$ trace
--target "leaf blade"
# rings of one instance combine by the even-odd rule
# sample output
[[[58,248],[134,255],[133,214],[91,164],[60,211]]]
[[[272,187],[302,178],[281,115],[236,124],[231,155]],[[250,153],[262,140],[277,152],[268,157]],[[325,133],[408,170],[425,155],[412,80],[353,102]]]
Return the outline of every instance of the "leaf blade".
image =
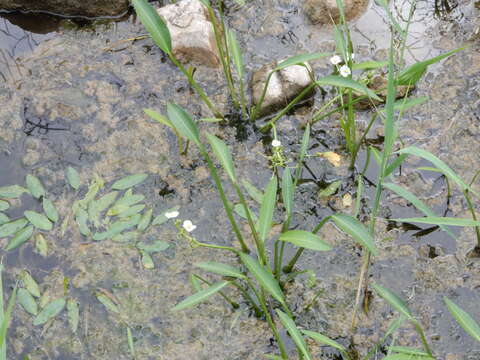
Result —
[[[297,246],[317,251],[327,251],[331,250],[331,246],[325,242],[317,235],[307,231],[299,230],[291,230],[281,234],[278,240],[289,242]]]
[[[211,286],[192,295],[188,297],[176,305],[171,311],[179,311],[190,307],[198,304],[204,301],[213,295],[218,292],[224,287],[230,283],[227,281],[223,281],[215,283]]]

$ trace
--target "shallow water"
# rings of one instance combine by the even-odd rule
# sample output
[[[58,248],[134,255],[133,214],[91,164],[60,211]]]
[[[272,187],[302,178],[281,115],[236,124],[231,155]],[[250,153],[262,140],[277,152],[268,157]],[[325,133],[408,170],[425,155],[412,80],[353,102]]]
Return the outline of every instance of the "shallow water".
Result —
[[[43,35],[24,33],[26,41],[13,45],[24,31],[4,22],[12,35],[0,41],[1,48],[10,53],[15,65],[2,70],[6,81],[0,85],[0,168],[0,186],[22,182],[27,172],[39,176],[63,217],[75,201],[85,195],[86,185],[77,194],[67,186],[63,171],[68,165],[77,168],[85,185],[97,173],[106,180],[105,194],[113,181],[131,173],[147,172],[150,176],[136,191],[146,196],[145,203],[157,213],[179,204],[182,219],[190,218],[199,226],[195,232],[199,240],[230,245],[234,240],[201,157],[194,148],[186,158],[179,155],[174,134],[146,118],[141,109],[148,107],[162,112],[167,101],[175,101],[197,117],[210,115],[191,92],[182,76],[162,56],[149,40],[118,42],[144,34],[144,29],[131,19],[120,23],[100,24],[82,31],[66,28]],[[226,254],[192,248],[178,236],[172,223],[150,228],[141,239],[169,241],[170,249],[154,255],[155,270],[143,269],[137,249],[114,241],[92,242],[81,235],[72,221],[63,237],[58,227],[45,235],[51,251],[47,259],[37,255],[31,243],[4,256],[7,294],[21,269],[27,268],[52,298],[64,296],[64,277],[70,280],[68,295],[80,302],[80,327],[75,335],[68,328],[65,312],[44,327],[32,327],[32,317],[17,306],[9,338],[9,350],[17,359],[28,354],[31,359],[129,359],[125,323],[132,327],[138,359],[255,359],[275,351],[267,325],[251,316],[243,303],[239,311],[233,311],[217,297],[195,309],[173,314],[169,309],[192,292],[187,278],[198,261],[235,261]],[[422,0],[412,27],[411,48],[407,60],[428,58],[468,41],[475,41],[469,49],[431,68],[414,95],[428,95],[432,101],[401,119],[400,133],[404,143],[420,145],[437,154],[467,180],[479,167],[479,81],[478,12],[471,2],[462,2],[450,13],[435,17],[435,6]],[[480,262],[465,257],[475,240],[473,230],[461,231],[456,242],[438,230],[418,239],[399,227],[390,228],[388,221],[379,220],[377,235],[380,251],[372,266],[371,278],[406,297],[423,324],[439,358],[478,360],[480,347],[457,327],[440,301],[446,294],[479,320]],[[313,270],[317,280],[313,287],[304,276],[288,286],[288,296],[301,326],[322,332],[350,346],[350,317],[360,265],[360,249],[330,223],[320,234],[335,250],[321,255],[306,251],[299,267]],[[297,1],[258,1],[239,9],[230,6],[226,16],[231,26],[236,29],[246,54],[249,71],[268,61],[304,52],[331,51],[334,46],[329,30],[308,24]],[[308,230],[332,210],[349,211],[339,200],[346,192],[355,197],[355,185],[349,172],[338,122],[333,117],[314,125],[309,152],[336,151],[345,159],[340,169],[315,156],[308,158],[304,184],[299,188],[297,213],[292,226]],[[202,130],[218,134],[232,146],[238,175],[263,188],[271,174],[264,156],[270,140],[259,135],[251,125],[232,121],[230,125],[204,124]],[[367,13],[351,24],[358,60],[384,60],[389,39],[379,9],[372,4]],[[399,182],[418,195],[441,215],[446,211],[446,188],[442,179],[413,171],[426,164],[411,160],[403,167]],[[374,296],[369,315],[361,314],[359,330],[352,339],[357,351],[364,354],[383,333],[394,313],[379,299]],[[308,111],[301,109],[279,122],[278,133],[290,157],[295,156],[302,133],[300,124],[308,119]],[[221,73],[198,67],[196,77],[221,106],[228,107]],[[401,199],[386,193],[381,215],[385,219],[421,215]],[[93,294],[99,289],[106,289],[121,303],[121,316],[107,311]],[[341,191],[327,200],[318,200],[317,190],[336,179],[342,179]],[[450,201],[448,216],[468,216],[466,206],[457,192]],[[20,216],[24,209],[41,209],[39,202],[26,196],[9,215]],[[411,328],[405,325],[397,339],[399,345],[419,345]],[[315,63],[314,68],[319,76],[330,71],[327,60]],[[303,310],[319,290],[323,293],[311,311]],[[366,175],[373,180],[376,172],[372,165]],[[367,217],[369,199],[365,200],[362,216]],[[317,94],[316,107],[328,94]],[[360,122],[369,120],[368,113],[361,113]],[[319,359],[322,350],[312,345]],[[400,10],[407,2],[398,2]]]

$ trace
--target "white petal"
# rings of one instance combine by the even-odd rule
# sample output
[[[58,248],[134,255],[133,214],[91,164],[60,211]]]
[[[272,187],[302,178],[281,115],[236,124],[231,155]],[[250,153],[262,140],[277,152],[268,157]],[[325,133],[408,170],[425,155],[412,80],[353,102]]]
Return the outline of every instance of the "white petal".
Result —
[[[275,139],[272,141],[272,146],[275,147],[279,147],[281,146],[281,142],[279,140]]]
[[[341,76],[343,77],[347,77],[351,74],[351,70],[350,69],[347,65],[343,65],[340,69],[339,71]]]
[[[188,232],[191,232],[196,229],[197,226],[193,224],[190,220],[185,220],[182,225],[184,229]]]
[[[167,212],[164,214],[166,218],[170,219],[175,218],[179,216],[179,212],[177,211],[173,211],[171,212]]]
[[[334,65],[337,65],[341,63],[342,61],[341,57],[337,55],[334,55],[334,56],[330,58],[330,62]]]

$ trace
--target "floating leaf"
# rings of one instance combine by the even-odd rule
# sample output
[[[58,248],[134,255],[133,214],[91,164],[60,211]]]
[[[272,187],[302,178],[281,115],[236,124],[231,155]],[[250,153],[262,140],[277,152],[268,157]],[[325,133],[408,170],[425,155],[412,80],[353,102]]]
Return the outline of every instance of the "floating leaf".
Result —
[[[48,199],[44,197],[42,203],[43,209],[45,213],[50,220],[54,222],[57,222],[59,218],[59,215],[53,203]]]
[[[38,178],[30,174],[29,173],[26,177],[26,184],[29,191],[32,195],[34,197],[38,199],[43,196],[45,196],[46,191]]]
[[[307,360],[313,360],[307,348],[305,341],[302,336],[300,332],[296,326],[293,320],[286,314],[279,309],[276,309],[276,312],[280,319],[280,320],[290,335],[297,347],[303,355]]]
[[[373,284],[373,288],[377,293],[380,296],[389,303],[392,307],[410,320],[416,322],[410,310],[404,300],[402,299],[392,291],[377,284]]]
[[[143,182],[148,176],[148,174],[135,174],[133,175],[127,176],[117,181],[112,185],[112,189],[117,190],[125,190],[135,186]]]
[[[165,214],[171,212],[177,211],[181,208],[178,206],[176,206],[166,210],[159,215],[155,217],[152,223],[153,226],[160,225],[168,221],[170,219],[166,217]]]
[[[121,218],[127,218],[139,213],[145,208],[145,204],[139,204],[128,208],[118,214],[117,216]]]
[[[210,272],[224,276],[229,277],[238,278],[242,279],[245,278],[245,275],[241,273],[238,269],[229,265],[215,262],[202,262],[200,263],[194,264],[194,266],[198,267]]]
[[[231,154],[229,149],[225,143],[221,140],[215,136],[207,133],[206,136],[209,142],[216,157],[221,164],[224,169],[232,182],[236,184],[236,178],[235,171]]]
[[[71,167],[67,167],[66,171],[65,172],[67,180],[71,187],[75,190],[77,190],[80,186],[81,183],[79,174],[78,173],[75,169]]]
[[[36,252],[40,255],[44,257],[48,256],[48,245],[43,235],[39,233],[35,235],[35,246]]]
[[[147,0],[133,0],[132,3],[139,18],[142,23],[150,34],[153,40],[158,47],[164,52],[169,55],[172,53],[172,46],[170,33],[168,28],[155,9],[149,4]]]
[[[264,195],[262,191],[261,191],[247,180],[242,180],[242,184],[245,188],[250,197],[254,200],[259,204],[262,204]]]
[[[200,291],[188,297],[176,305],[171,311],[177,311],[185,309],[191,307],[200,303],[204,301],[213,295],[218,292],[230,282],[227,281],[222,281],[214,284],[206,289]]]
[[[168,116],[171,122],[178,131],[180,135],[186,138],[196,144],[197,146],[201,145],[198,129],[195,123],[190,116],[184,109],[177,105],[172,103],[167,103],[167,110]]]
[[[140,234],[138,231],[128,231],[130,232],[126,232],[116,235],[113,237],[112,238],[113,241],[122,242],[129,242],[138,240],[138,238]]]
[[[88,214],[84,209],[80,208],[78,208],[75,214],[75,219],[77,224],[79,228],[80,233],[85,236],[89,236],[91,233],[90,228],[89,228],[87,223],[88,219]]]
[[[99,241],[114,237],[122,232],[135,226],[139,223],[141,216],[140,214],[136,214],[130,218],[123,219],[113,223],[105,232],[97,233],[94,234],[93,237],[94,240]]]
[[[107,308],[107,310],[111,311],[111,312],[119,314],[121,312],[120,311],[117,305],[106,295],[102,292],[98,291],[95,294],[97,299]]]
[[[37,228],[43,230],[48,231],[52,230],[53,226],[49,219],[43,214],[38,213],[33,211],[28,210],[24,212],[24,216]]]
[[[148,244],[143,242],[139,242],[136,246],[139,250],[146,251],[144,252],[151,253],[160,252],[166,250],[170,245],[170,243],[161,240],[157,240],[152,243]]]
[[[293,209],[294,189],[293,181],[289,167],[285,168],[282,177],[282,198],[285,209],[288,217],[292,216]]]
[[[64,309],[66,302],[64,298],[60,298],[53,301],[46,305],[43,309],[36,317],[33,322],[33,325],[36,326],[41,325],[45,323],[56,316]]]
[[[26,290],[23,288],[19,288],[17,294],[17,300],[24,310],[32,315],[36,316],[38,313],[38,306],[35,300],[31,294]]]
[[[254,259],[248,255],[240,252],[239,256],[242,262],[247,268],[250,272],[263,288],[267,291],[278,301],[283,304],[285,304],[284,296],[280,287],[278,283],[271,273],[265,270],[265,268],[261,265]]]
[[[142,232],[146,230],[147,229],[151,222],[153,213],[153,209],[150,209],[146,211],[142,216],[137,227],[138,230]]]
[[[100,214],[112,205],[115,201],[118,195],[118,191],[113,191],[106,194],[101,197],[97,200],[90,202],[88,209],[88,216],[90,221],[98,227],[100,222],[99,219]]]
[[[320,86],[325,85],[335,86],[336,87],[349,88],[359,93],[359,94],[369,96],[369,97],[378,101],[382,101],[382,99],[377,96],[372,90],[368,88],[364,85],[351,79],[335,75],[330,75],[319,79],[315,83]]]
[[[127,210],[130,206],[132,206],[145,199],[145,196],[141,194],[137,194],[125,193],[125,195],[116,202],[115,202],[114,206],[109,209],[106,214],[106,215],[111,216],[115,216],[122,212]]]
[[[283,233],[280,235],[279,240],[289,242],[297,246],[317,251],[327,251],[331,250],[331,246],[325,242],[317,235],[307,231],[299,230],[292,230]]]
[[[77,301],[73,299],[69,298],[66,305],[67,307],[67,312],[68,322],[71,329],[75,334],[77,330],[79,323],[79,305]]]
[[[0,211],[4,211],[8,209],[9,209],[10,205],[9,202],[2,200],[0,200]]]
[[[317,342],[321,344],[324,344],[332,347],[338,350],[343,353],[347,351],[346,350],[342,345],[335,341],[317,332],[310,331],[306,330],[302,330],[303,334],[311,338]]]
[[[91,201],[93,201],[98,193],[103,187],[104,186],[104,182],[102,178],[95,174],[94,173],[94,178],[90,185],[84,198],[78,201],[78,206],[79,206],[86,209]]]
[[[14,199],[19,197],[24,193],[29,191],[25,188],[21,186],[17,185],[12,185],[10,186],[6,186],[0,187],[0,198],[7,199]]]
[[[361,222],[351,216],[344,214],[337,213],[331,217],[339,228],[351,236],[359,243],[364,247],[368,249],[373,255],[377,255],[377,250],[372,236]]]
[[[7,237],[15,233],[23,228],[28,224],[28,220],[24,218],[21,218],[4,224],[0,226],[0,238],[5,237]]]
[[[29,240],[32,235],[34,230],[33,226],[29,226],[25,228],[20,230],[19,230],[9,242],[5,249],[7,251],[13,250],[17,248],[22,245]]]
[[[259,221],[258,230],[261,242],[265,242],[267,236],[270,230],[273,218],[273,214],[275,209],[276,202],[277,188],[277,180],[276,176],[273,176],[270,181],[266,188],[261,207],[259,217]]]
[[[340,180],[338,180],[331,183],[326,187],[318,192],[318,196],[321,198],[326,198],[336,193],[337,191],[340,187],[342,183],[342,181]]]
[[[3,213],[0,212],[0,225],[2,225],[9,222],[10,220],[8,216]]]
[[[20,273],[20,277],[23,283],[24,287],[28,290],[30,294],[37,298],[40,297],[40,289],[37,282],[36,282],[30,274],[30,273],[24,270]]]
[[[155,266],[153,260],[151,256],[148,252],[140,250],[142,264],[145,269],[153,269]]]
[[[428,224],[435,225],[460,226],[464,227],[465,226],[480,226],[480,221],[477,221],[469,219],[464,218],[442,217],[425,217],[421,218],[411,218],[391,219],[389,220],[395,221],[407,223],[407,222],[411,223],[412,222]]]
[[[478,323],[466,312],[457,305],[452,301],[446,297],[443,298],[449,311],[455,319],[468,334],[480,343],[480,327]]]

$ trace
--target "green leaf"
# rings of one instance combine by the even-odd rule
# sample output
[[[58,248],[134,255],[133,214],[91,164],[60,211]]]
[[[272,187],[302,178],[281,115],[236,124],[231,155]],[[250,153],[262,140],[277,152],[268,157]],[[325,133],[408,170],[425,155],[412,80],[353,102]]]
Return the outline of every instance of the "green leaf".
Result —
[[[478,196],[480,195],[473,190],[447,165],[441,160],[434,155],[427,151],[416,147],[412,146],[400,150],[396,153],[403,154],[407,154],[417,156],[422,158],[432,163],[436,167],[443,172],[443,174],[452,180],[464,191],[468,190]]]
[[[195,274],[191,274],[189,279],[192,287],[195,292],[198,292],[202,290],[202,287],[200,282],[198,278]]]
[[[210,272],[224,276],[229,277],[244,279],[246,277],[239,270],[229,265],[224,264],[215,262],[202,262],[200,263],[194,264],[194,266],[198,267]]]
[[[384,183],[383,186],[389,189],[405,199],[411,203],[420,211],[428,217],[436,217],[436,214],[425,204],[418,198],[413,194],[407,190],[395,184],[391,183]],[[443,225],[439,226],[446,232],[454,239],[457,237],[448,228]]]
[[[242,262],[262,287],[267,291],[278,301],[283,304],[285,304],[284,296],[280,287],[278,283],[271,273],[266,270],[263,266],[258,263],[258,261],[246,254],[240,252],[239,256]]]
[[[327,251],[331,250],[331,246],[325,242],[317,235],[307,231],[299,230],[291,230],[281,234],[278,240],[289,242],[297,246],[317,251]]]
[[[56,316],[64,309],[66,302],[64,298],[60,298],[53,301],[46,305],[43,309],[35,318],[32,325],[36,326],[41,325],[45,323]]]
[[[130,352],[132,359],[136,359],[133,336],[131,331],[130,327],[127,326],[127,340]]]
[[[35,249],[38,254],[44,257],[48,256],[48,245],[43,235],[39,233],[35,235]]]
[[[143,242],[139,242],[136,246],[138,249],[144,251],[148,253],[154,253],[163,251],[167,249],[170,245],[170,243],[161,240],[157,240],[152,243],[148,244]]]
[[[234,205],[233,209],[238,215],[244,219],[248,220],[247,214],[243,205],[239,203]],[[257,215],[248,208],[247,208],[250,213],[250,216],[253,221],[257,223],[258,219]]]
[[[11,319],[14,306],[16,302],[17,291],[17,287],[16,285],[9,299],[5,313],[3,311],[3,287],[0,291],[1,298],[0,305],[0,322],[1,320],[0,329],[0,360],[7,360],[6,353],[6,341],[7,331],[10,324]],[[0,280],[0,287],[2,284]]]
[[[48,218],[53,222],[57,222],[59,219],[59,215],[52,201],[44,197],[42,203],[43,209]]]
[[[72,332],[76,333],[79,323],[79,305],[77,301],[73,299],[69,298],[66,305],[67,307],[67,313],[68,321],[70,328]]]
[[[117,201],[115,202],[114,206],[107,211],[106,215],[109,216],[115,216],[129,208],[131,206],[145,199],[145,196],[141,194],[133,194],[130,188],[127,192],[125,192],[124,196]]]
[[[385,300],[396,310],[406,317],[411,321],[416,322],[412,314],[405,301],[393,292],[392,291],[377,284],[373,284],[372,286],[379,296]]]
[[[421,218],[411,218],[391,219],[389,220],[407,223],[408,222],[412,222],[428,224],[435,225],[460,226],[464,227],[465,226],[480,226],[480,221],[477,221],[469,219],[464,218],[442,217],[425,217]]]
[[[229,149],[225,143],[217,137],[213,135],[207,133],[206,136],[217,159],[220,163],[233,183],[237,182],[235,171],[231,154]]]
[[[8,244],[5,248],[6,251],[14,250],[15,249],[22,245],[29,240],[32,235],[34,230],[33,226],[29,226],[27,227],[22,229],[17,232],[14,237],[10,240]]]
[[[478,323],[466,312],[457,305],[452,301],[446,297],[443,298],[449,311],[455,319],[468,334],[480,343],[480,327]]]
[[[430,357],[427,352],[426,354],[424,351],[413,348],[401,346],[389,346],[388,350],[389,349],[392,352],[406,354],[421,356],[426,357]]]
[[[38,213],[33,211],[28,210],[24,212],[24,215],[28,220],[31,223],[37,228],[43,230],[48,231],[52,230],[53,226],[53,225],[47,217],[43,214]]]
[[[170,33],[166,25],[157,12],[148,2],[147,0],[133,0],[132,3],[139,18],[142,23],[150,34],[153,40],[158,47],[168,55],[171,55],[172,51],[172,46]]]
[[[118,195],[118,191],[113,191],[101,197],[97,200],[90,202],[88,208],[88,218],[96,227],[100,227],[100,222],[99,218],[100,214],[112,205],[115,201]]]
[[[318,196],[321,198],[326,198],[336,193],[336,192],[340,187],[342,183],[342,180],[338,180],[331,183],[325,188],[323,189],[318,192]]]
[[[322,86],[327,85],[351,89],[362,95],[370,96],[369,97],[378,101],[382,101],[382,99],[377,96],[372,90],[368,88],[364,85],[358,82],[351,79],[335,75],[330,75],[317,80],[316,83],[317,85]]]
[[[5,214],[0,212],[0,225],[2,225],[9,222],[10,220],[10,218],[6,215]]]
[[[393,103],[394,110],[402,112],[402,113],[414,107],[422,104],[428,101],[429,100],[428,96],[421,96],[423,97],[411,98],[401,99]]]
[[[283,360],[283,358],[279,356],[268,354],[266,355],[264,355],[266,359],[275,360]]]
[[[251,183],[247,180],[242,180],[242,184],[251,198],[257,202],[258,204],[262,204],[264,196],[263,192],[261,191]]]
[[[99,291],[98,290],[95,294],[96,297],[98,301],[102,303],[107,309],[107,310],[117,314],[121,313],[117,305],[107,296],[103,293]]]
[[[43,196],[45,196],[46,191],[38,178],[30,174],[29,173],[26,177],[26,184],[29,191],[32,195],[34,197],[38,199]]]
[[[4,211],[8,209],[9,209],[10,205],[9,202],[2,200],[0,200],[0,211]]]
[[[407,154],[404,154],[397,156],[393,161],[389,163],[385,170],[384,175],[386,177],[390,175],[393,171],[403,163],[408,156]],[[379,153],[375,153],[375,156],[379,155],[377,154]]]
[[[4,224],[0,226],[0,238],[5,237],[7,237],[15,233],[25,227],[28,223],[27,219],[23,218],[21,218]]]
[[[159,215],[155,217],[152,223],[153,226],[158,225],[160,225],[168,221],[170,219],[165,216],[166,213],[177,211],[180,209],[180,206],[176,206],[166,210]]]
[[[143,182],[148,176],[148,174],[135,174],[133,175],[127,176],[117,181],[112,185],[112,189],[115,190],[125,190],[135,186]]]
[[[153,211],[153,209],[149,209],[143,214],[140,220],[138,226],[137,224],[137,229],[142,232],[146,230],[150,224],[152,219]]]
[[[225,121],[225,119],[219,118],[200,118],[198,121],[209,123],[215,123],[223,121]]]
[[[379,68],[382,68],[388,65],[388,61],[364,61],[366,62],[356,63],[352,65],[352,70],[371,70]]]
[[[237,73],[241,81],[245,75],[245,71],[243,57],[241,49],[236,37],[235,32],[229,29],[227,31],[227,43],[235,65]]]
[[[38,306],[35,300],[31,294],[26,290],[24,288],[20,288],[19,290],[18,288],[17,299],[18,303],[22,306],[23,309],[30,314],[36,316],[38,313]]]
[[[139,204],[128,208],[118,214],[118,217],[123,218],[127,218],[136,214],[140,213],[146,206],[145,204]]]
[[[273,218],[273,214],[275,209],[276,204],[277,188],[277,180],[276,176],[273,176],[270,181],[266,188],[262,203],[260,210],[258,230],[261,242],[265,242],[266,239],[270,230]]]
[[[186,138],[194,143],[198,146],[202,145],[201,144],[199,136],[199,132],[197,127],[195,123],[190,116],[184,109],[177,105],[172,103],[167,103],[167,112],[169,119],[181,136]]]
[[[87,223],[88,219],[88,215],[86,211],[82,208],[78,208],[75,214],[75,219],[79,229],[80,233],[85,236],[89,236],[91,233],[90,229]]]
[[[351,236],[360,244],[367,249],[374,255],[378,254],[375,244],[375,242],[372,236],[361,222],[351,216],[344,214],[337,213],[331,217],[335,223],[341,230],[345,232]]]
[[[346,352],[346,349],[342,345],[335,341],[317,332],[310,331],[306,330],[302,330],[303,334],[311,338],[317,342],[321,344],[324,344],[332,347],[340,351],[341,352]]]
[[[331,55],[330,53],[311,53],[307,54],[301,54],[293,56],[279,63],[272,71],[272,72],[280,70],[293,65],[304,65],[304,63],[310,61],[315,60]]]
[[[156,266],[155,265],[151,256],[148,252],[141,250],[140,251],[142,264],[145,269],[152,269]]]
[[[214,294],[218,292],[230,282],[227,281],[222,281],[214,284],[206,289],[200,291],[188,297],[176,305],[171,311],[177,311],[185,309],[198,304],[204,301]]]
[[[25,188],[21,186],[17,185],[12,185],[10,186],[6,186],[0,187],[0,198],[7,199],[14,199],[19,197],[24,193],[29,191]]]
[[[123,219],[113,223],[105,232],[97,233],[94,234],[93,237],[94,240],[99,241],[111,238],[121,233],[122,232],[135,226],[139,223],[141,216],[140,214],[136,214],[130,218]]]
[[[141,234],[137,231],[128,231],[130,232],[126,232],[113,236],[112,239],[113,241],[126,243],[127,242],[133,242],[137,241],[140,235]]]
[[[303,355],[307,360],[313,360],[308,350],[305,342],[300,332],[296,326],[293,320],[286,314],[279,309],[276,309],[276,312],[280,319],[280,320],[290,335],[297,347]]]
[[[435,358],[428,356],[424,356],[408,354],[392,354],[394,355],[389,355],[382,360],[435,360]]]
[[[40,291],[38,284],[30,274],[30,273],[25,270],[23,270],[20,275],[20,277],[26,290],[33,296],[39,298],[41,294]]]
[[[285,209],[287,213],[287,217],[291,217],[293,210],[294,189],[293,180],[289,169],[287,166],[284,170],[282,177],[282,198]]]
[[[168,118],[161,114],[153,110],[149,109],[144,109],[145,114],[146,114],[153,119],[162,124],[172,129],[174,129],[174,127],[173,125]]]
[[[81,183],[79,174],[78,174],[77,170],[72,167],[68,167],[65,172],[66,173],[66,177],[68,182],[73,189],[76,190],[79,188]]]

